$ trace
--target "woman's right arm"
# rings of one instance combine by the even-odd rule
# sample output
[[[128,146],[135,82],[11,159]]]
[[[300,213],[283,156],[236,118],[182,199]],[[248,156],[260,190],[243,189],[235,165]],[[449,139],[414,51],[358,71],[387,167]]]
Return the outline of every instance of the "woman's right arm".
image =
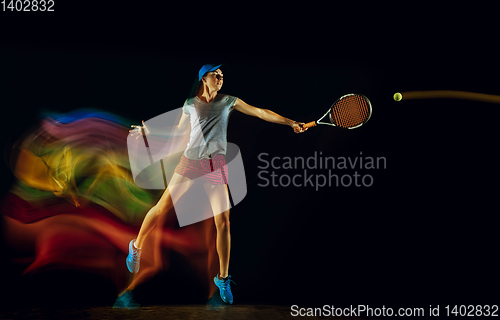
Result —
[[[133,129],[129,130],[130,134],[134,136],[136,135],[136,139],[143,134],[151,135],[168,138],[169,137],[174,137],[181,136],[188,133],[188,131],[190,124],[189,120],[189,116],[182,111],[181,116],[178,124],[175,126],[168,127],[160,129],[150,130],[146,125],[143,119],[142,125],[132,125]]]

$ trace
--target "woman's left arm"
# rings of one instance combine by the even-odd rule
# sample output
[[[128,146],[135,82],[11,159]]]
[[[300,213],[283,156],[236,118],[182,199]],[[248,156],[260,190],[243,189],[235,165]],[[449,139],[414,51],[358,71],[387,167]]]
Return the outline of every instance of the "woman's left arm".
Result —
[[[235,103],[234,109],[248,115],[256,117],[269,122],[291,126],[296,133],[303,132],[308,129],[304,129],[303,126],[304,123],[294,121],[290,119],[284,117],[268,109],[264,109],[255,107],[248,104],[238,98]]]

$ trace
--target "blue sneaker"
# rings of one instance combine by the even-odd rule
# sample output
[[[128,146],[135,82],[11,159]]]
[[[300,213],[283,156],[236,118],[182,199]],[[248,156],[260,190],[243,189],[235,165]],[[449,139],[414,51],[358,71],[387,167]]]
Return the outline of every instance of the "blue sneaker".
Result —
[[[228,278],[220,279],[217,275],[214,279],[214,281],[218,288],[219,288],[220,294],[221,299],[227,304],[232,304],[233,302],[233,296],[231,291],[230,282],[235,282],[231,280],[231,276],[226,277]]]
[[[113,307],[114,308],[135,309],[141,307],[141,305],[135,301],[133,295],[132,291],[127,291],[121,295],[117,298]]]
[[[139,249],[135,248],[134,243],[135,243],[135,239],[133,239],[129,244],[129,254],[126,259],[126,262],[128,270],[132,273],[136,273],[138,272],[140,267],[140,263],[141,249]]]

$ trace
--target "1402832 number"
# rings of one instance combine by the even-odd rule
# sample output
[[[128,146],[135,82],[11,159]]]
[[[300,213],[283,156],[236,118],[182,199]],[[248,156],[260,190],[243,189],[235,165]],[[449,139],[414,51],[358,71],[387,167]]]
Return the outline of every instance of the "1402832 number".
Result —
[[[474,317],[472,316],[484,317],[493,316],[498,317],[498,309],[499,309],[498,305],[456,305],[452,306],[450,305],[445,306],[446,311],[446,315],[449,316]]]
[[[43,11],[41,12],[48,11],[54,11],[54,7],[55,3],[54,0],[9,0],[11,1],[2,0],[1,2],[3,11]]]

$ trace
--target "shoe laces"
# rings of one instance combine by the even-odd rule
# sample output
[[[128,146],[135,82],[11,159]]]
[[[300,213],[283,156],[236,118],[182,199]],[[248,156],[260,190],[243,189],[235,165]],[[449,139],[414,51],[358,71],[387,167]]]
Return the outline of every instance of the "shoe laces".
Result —
[[[231,282],[235,284],[236,286],[236,283],[232,280],[231,279],[229,276],[227,279],[221,279],[221,280],[223,284],[223,289],[226,290],[230,289],[230,284]]]
[[[133,247],[132,254],[132,258],[135,263],[140,257],[141,255],[141,249],[136,249],[138,248]]]

